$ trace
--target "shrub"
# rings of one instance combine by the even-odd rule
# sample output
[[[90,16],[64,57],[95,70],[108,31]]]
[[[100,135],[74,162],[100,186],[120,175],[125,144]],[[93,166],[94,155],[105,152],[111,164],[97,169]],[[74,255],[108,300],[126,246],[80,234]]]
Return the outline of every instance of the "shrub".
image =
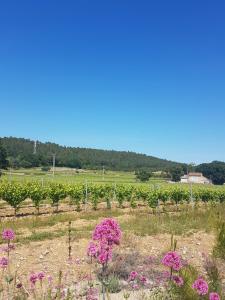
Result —
[[[114,275],[113,275],[109,276],[109,277],[107,281],[107,288],[108,292],[113,293],[117,293],[121,291],[121,286],[120,281],[118,277]]]
[[[219,257],[220,258],[225,259],[225,222],[223,222],[218,225],[217,232],[216,243],[214,247],[213,253],[215,257]]]
[[[205,257],[204,266],[205,269],[207,273],[208,281],[210,289],[210,290],[219,292],[221,295],[222,289],[221,284],[221,280],[219,272],[216,261],[215,259],[212,259],[208,257]]]
[[[46,172],[50,171],[50,167],[48,166],[43,166],[41,169],[41,171]]]

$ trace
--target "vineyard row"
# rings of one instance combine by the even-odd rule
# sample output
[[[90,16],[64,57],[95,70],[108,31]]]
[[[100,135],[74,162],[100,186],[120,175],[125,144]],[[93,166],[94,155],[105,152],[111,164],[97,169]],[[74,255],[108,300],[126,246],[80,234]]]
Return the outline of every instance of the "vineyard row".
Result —
[[[15,210],[15,214],[17,213],[22,203],[27,199],[31,199],[38,213],[42,200],[49,199],[52,205],[57,210],[60,203],[64,199],[69,198],[70,203],[76,206],[76,210],[81,210],[81,205],[84,204],[90,203],[95,211],[98,207],[98,203],[105,201],[107,205],[107,208],[111,208],[111,201],[117,201],[119,207],[123,207],[123,202],[129,202],[131,207],[135,208],[139,202],[145,202],[149,207],[154,209],[161,203],[165,204],[170,201],[176,204],[193,201],[196,202],[200,201],[207,202],[225,202],[225,187],[205,186],[195,186],[191,187],[183,185],[173,185],[151,186],[145,185],[141,186],[133,185],[119,184],[115,185],[109,184],[68,184],[50,183],[44,186],[37,182],[28,183],[6,182],[0,182],[0,198],[8,203]]]

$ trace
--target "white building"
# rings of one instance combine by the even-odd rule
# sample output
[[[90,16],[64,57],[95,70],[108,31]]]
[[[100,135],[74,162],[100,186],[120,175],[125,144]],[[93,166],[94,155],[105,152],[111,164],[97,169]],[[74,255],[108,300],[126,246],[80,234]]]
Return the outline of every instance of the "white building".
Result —
[[[204,177],[202,173],[198,173],[192,172],[188,174],[181,177],[181,183],[189,183],[206,184],[211,184],[211,181],[205,177]]]

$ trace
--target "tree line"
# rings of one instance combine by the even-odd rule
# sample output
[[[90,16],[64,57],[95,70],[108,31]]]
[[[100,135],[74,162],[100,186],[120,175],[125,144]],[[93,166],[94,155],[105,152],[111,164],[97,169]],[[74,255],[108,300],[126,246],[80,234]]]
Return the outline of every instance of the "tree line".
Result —
[[[37,142],[36,148],[34,152],[34,141],[21,138],[5,137],[0,139],[0,170],[8,167],[17,168],[46,167],[52,165],[52,158],[54,153],[56,155],[55,164],[59,167],[64,167],[88,169],[103,169],[103,165],[106,170],[125,171],[135,171],[137,178],[142,181],[148,181],[151,176],[153,171],[163,171],[165,176],[176,182],[180,181],[180,177],[190,171],[200,172],[215,184],[225,184],[225,162],[215,161],[208,163],[204,163],[197,166],[179,163],[132,152],[94,149],[87,148],[71,147],[61,146],[57,144],[46,142],[48,143]]]
[[[57,144],[48,142],[46,143],[37,142],[36,150],[36,154],[34,154],[34,141],[22,138],[6,137],[1,139],[2,144],[7,152],[7,158],[11,167],[16,168],[28,168],[33,167],[48,166],[52,165],[52,158],[54,153],[56,156],[56,166],[60,167],[64,167],[88,169],[100,169],[104,168],[109,170],[124,171],[131,171],[143,169],[150,171],[166,170],[173,167],[182,165],[181,164],[163,159],[156,158],[156,157],[139,154],[133,152],[93,149],[87,148],[71,147],[61,146]]]

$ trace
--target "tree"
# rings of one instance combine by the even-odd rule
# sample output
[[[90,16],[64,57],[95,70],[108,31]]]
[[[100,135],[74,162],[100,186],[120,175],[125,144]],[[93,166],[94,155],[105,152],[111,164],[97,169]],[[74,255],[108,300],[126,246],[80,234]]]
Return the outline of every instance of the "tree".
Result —
[[[1,175],[1,169],[7,169],[8,165],[7,154],[6,150],[3,146],[1,142],[1,139],[0,142],[0,177]]]
[[[212,180],[212,183],[217,185],[221,185],[225,183],[225,164],[224,162],[216,161],[212,161],[214,162],[201,164],[200,165],[196,167],[196,171],[199,172],[203,173],[204,176]]]
[[[143,182],[145,182],[149,180],[152,175],[150,172],[143,170],[139,171],[136,171],[135,174],[137,179]]]
[[[50,171],[51,168],[48,166],[44,166],[40,169],[44,172],[46,172]]]
[[[171,180],[177,182],[179,182],[181,177],[182,176],[184,175],[184,171],[183,171],[182,167],[175,167],[171,169],[170,170]]]

